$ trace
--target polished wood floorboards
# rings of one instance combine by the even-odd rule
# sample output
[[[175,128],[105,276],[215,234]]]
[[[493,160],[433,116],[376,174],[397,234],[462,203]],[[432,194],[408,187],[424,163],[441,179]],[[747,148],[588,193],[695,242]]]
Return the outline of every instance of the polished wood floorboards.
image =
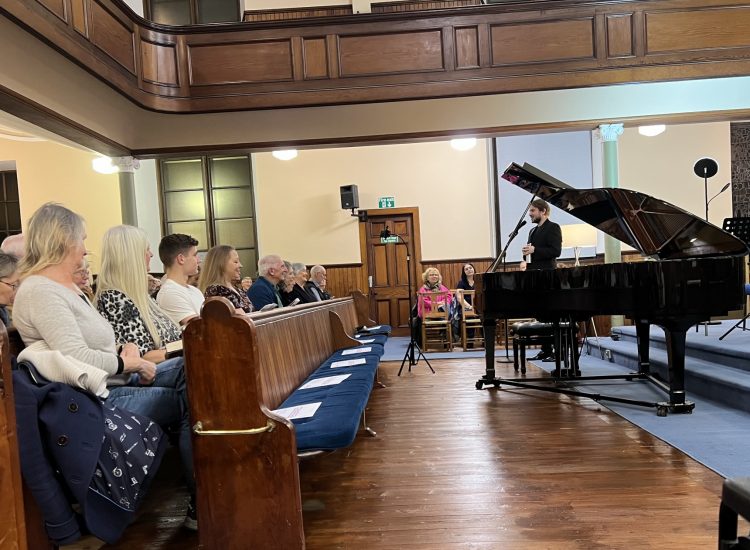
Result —
[[[722,478],[677,450],[589,400],[526,390],[476,390],[473,385],[483,371],[483,360],[432,360],[435,376],[421,362],[412,372],[396,377],[399,363],[382,363],[380,378],[388,387],[374,390],[367,411],[367,423],[379,433],[374,439],[362,433],[351,448],[300,464],[307,549],[312,550],[349,549],[700,549],[716,547],[717,520]],[[161,472],[144,512],[117,546],[107,547],[91,537],[71,547],[76,549],[113,548],[123,549],[146,548],[177,549],[197,547],[197,536],[180,527],[185,494],[175,490],[176,481]],[[512,368],[500,366],[499,374],[512,375]]]

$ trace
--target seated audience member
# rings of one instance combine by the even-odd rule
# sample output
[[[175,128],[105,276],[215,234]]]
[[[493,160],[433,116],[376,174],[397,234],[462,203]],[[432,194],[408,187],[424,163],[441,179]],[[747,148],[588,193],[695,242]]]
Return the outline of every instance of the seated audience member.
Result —
[[[20,232],[19,234],[12,235],[5,238],[0,246],[0,250],[5,253],[13,256],[20,261],[25,253],[25,236]]]
[[[147,274],[152,254],[145,232],[133,226],[121,225],[109,229],[103,237],[102,250],[102,264],[97,286],[96,301],[98,310],[113,327],[117,343],[121,345],[131,342],[138,346],[142,358],[159,364],[166,360],[165,344],[180,340],[182,336],[180,328],[159,307],[149,295]]]
[[[84,219],[60,204],[46,203],[33,214],[27,225],[27,252],[19,267],[23,281],[14,303],[14,323],[28,349],[59,351],[63,356],[83,363],[90,371],[89,378],[106,382],[106,388],[97,393],[109,403],[131,412],[149,417],[164,428],[179,431],[179,447],[191,499],[185,526],[194,529],[198,528],[194,505],[195,485],[193,474],[190,424],[186,399],[184,374],[181,362],[168,361],[157,365],[141,357],[138,347],[130,342],[118,349],[113,329],[92,305],[74,282],[74,273],[80,266],[86,253],[84,242],[86,235]]]
[[[430,296],[418,297],[418,316],[423,319],[425,312],[431,312],[435,308],[441,310],[445,310],[449,309],[452,298],[450,290],[442,284],[442,278],[438,269],[433,267],[428,269],[422,274],[423,284],[418,291],[419,296],[427,293],[440,292],[436,299]]]
[[[268,255],[261,258],[258,263],[258,272],[259,276],[252,285],[247,294],[256,311],[270,304],[276,304],[278,308],[283,306],[277,286],[287,275],[287,269],[281,257],[277,255]]]
[[[316,301],[320,301],[327,300],[331,298],[329,294],[324,289],[327,277],[326,270],[322,265],[315,265],[310,270],[310,280],[305,283],[305,289],[314,297]]]
[[[12,306],[19,283],[19,275],[17,269],[17,260],[15,256],[4,252],[0,252],[0,319],[6,327],[10,325],[10,321],[9,314],[6,308],[8,306]]]
[[[474,291],[474,283],[475,267],[470,262],[463,265],[461,276],[456,288],[468,291]],[[472,296],[465,296],[463,307],[467,309],[472,309]]]
[[[246,294],[252,285],[253,281],[251,277],[243,277],[241,281],[241,287],[242,289]]]
[[[200,260],[197,249],[198,241],[186,234],[173,234],[163,237],[159,246],[159,256],[165,268],[165,275],[156,298],[158,305],[172,320],[176,324],[182,326],[190,319],[199,315],[204,299],[203,295],[198,288],[189,284],[189,279],[198,273]]]
[[[228,299],[236,309],[238,313],[249,313],[253,311],[253,305],[245,292],[235,286],[240,282],[242,264],[240,262],[238,253],[233,247],[226,245],[218,245],[209,250],[202,265],[198,288],[203,292],[205,297],[220,296]]]
[[[74,272],[74,282],[88,299],[93,302],[94,300],[94,292],[91,286],[91,279],[90,266],[88,261],[85,257],[79,269]]]
[[[291,272],[287,275],[284,292],[281,293],[282,301],[287,306],[293,303],[299,304],[310,303],[317,301],[312,293],[305,288],[309,276],[305,264],[299,263],[293,263],[291,266]]]
[[[149,295],[155,298],[155,296],[161,288],[161,280],[155,277],[149,273],[147,276],[148,291]]]

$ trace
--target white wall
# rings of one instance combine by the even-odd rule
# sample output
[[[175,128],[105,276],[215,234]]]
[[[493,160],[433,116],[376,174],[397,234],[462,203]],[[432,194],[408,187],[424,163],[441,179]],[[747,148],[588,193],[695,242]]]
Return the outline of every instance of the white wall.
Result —
[[[123,0],[125,4],[129,6],[135,13],[142,17],[144,16],[144,4],[143,0]]]

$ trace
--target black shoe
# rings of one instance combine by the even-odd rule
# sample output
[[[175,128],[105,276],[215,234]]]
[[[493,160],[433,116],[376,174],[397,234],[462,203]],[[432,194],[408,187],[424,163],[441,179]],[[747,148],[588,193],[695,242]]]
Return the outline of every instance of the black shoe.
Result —
[[[198,529],[197,513],[194,498],[191,498],[187,511],[186,516],[183,523],[184,527],[192,531],[197,531]]]
[[[555,361],[555,357],[553,356],[545,356],[542,360],[542,362],[553,362]]]
[[[537,355],[532,358],[532,360],[542,360],[542,361],[550,357],[551,357],[548,353],[544,351],[540,351]]]

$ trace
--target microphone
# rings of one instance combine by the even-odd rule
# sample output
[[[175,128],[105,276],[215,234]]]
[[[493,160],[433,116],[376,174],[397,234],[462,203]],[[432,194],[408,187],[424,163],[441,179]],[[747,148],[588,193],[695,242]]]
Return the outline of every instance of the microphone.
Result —
[[[527,224],[527,220],[523,220],[519,222],[514,231],[509,235],[509,237],[513,237],[521,228]]]
[[[386,226],[380,233],[380,238],[387,238],[391,236],[391,234],[390,229]]]

